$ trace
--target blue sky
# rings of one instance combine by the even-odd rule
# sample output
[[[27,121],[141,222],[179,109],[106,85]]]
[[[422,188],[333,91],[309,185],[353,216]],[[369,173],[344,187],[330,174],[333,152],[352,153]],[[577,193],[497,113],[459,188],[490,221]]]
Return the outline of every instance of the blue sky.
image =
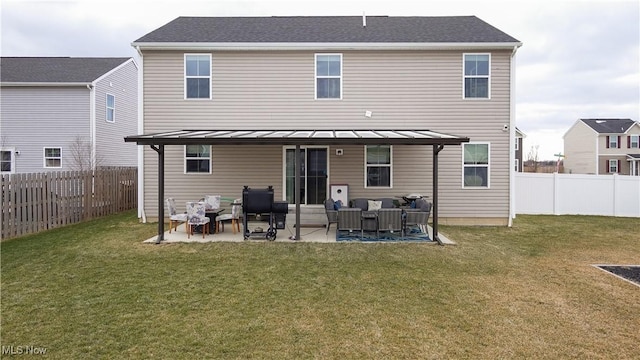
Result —
[[[137,56],[129,43],[179,16],[360,15],[421,16],[475,15],[524,43],[516,55],[516,124],[526,135],[524,146],[525,153],[537,145],[540,159],[553,159],[553,153],[563,152],[562,136],[578,118],[629,118],[640,121],[640,1],[605,0],[509,1],[407,1],[403,0],[383,1],[326,0],[322,1],[216,0],[126,0],[3,0],[0,6],[1,26],[0,54],[4,56]]]

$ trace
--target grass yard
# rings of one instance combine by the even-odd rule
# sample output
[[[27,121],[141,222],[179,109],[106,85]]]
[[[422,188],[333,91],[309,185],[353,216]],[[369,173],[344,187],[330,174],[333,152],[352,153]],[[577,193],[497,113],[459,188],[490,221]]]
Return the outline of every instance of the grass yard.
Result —
[[[4,359],[44,350],[49,359],[90,358],[274,358],[368,359],[372,358],[497,359],[627,359],[640,358],[640,288],[590,266],[595,263],[640,264],[640,219],[578,216],[518,216],[513,227],[441,227],[441,231],[459,245],[333,243],[325,244],[264,242],[155,245],[141,243],[157,232],[156,224],[139,224],[134,211],[1,243],[1,342]]]

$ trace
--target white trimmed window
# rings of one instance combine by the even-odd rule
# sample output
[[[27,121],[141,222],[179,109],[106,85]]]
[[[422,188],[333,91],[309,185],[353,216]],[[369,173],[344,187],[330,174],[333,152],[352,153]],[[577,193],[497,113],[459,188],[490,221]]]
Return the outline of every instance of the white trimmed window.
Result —
[[[392,145],[366,145],[365,148],[365,187],[375,187],[392,188]]]
[[[619,146],[618,136],[614,135],[610,136],[607,136],[608,142],[608,148],[618,148]]]
[[[315,77],[316,89],[315,98],[318,99],[342,99],[342,54],[315,54]]]
[[[463,188],[489,188],[489,175],[490,143],[463,143]]]
[[[211,54],[185,54],[184,59],[185,78],[184,89],[185,99],[211,99]]]
[[[490,98],[490,54],[463,54],[464,67],[464,90],[463,99],[472,99],[476,98],[481,99],[486,99]]]
[[[608,159],[608,172],[611,173],[618,173],[619,171],[619,160],[614,159],[610,159],[609,161]]]
[[[629,148],[640,148],[640,135],[630,135],[629,138]]]
[[[207,145],[185,145],[185,173],[202,173],[211,174],[211,146]]]
[[[16,151],[12,148],[0,148],[0,173],[15,173],[15,163],[14,165],[15,157],[14,155]]]
[[[111,94],[106,94],[106,121],[109,122],[115,122],[115,96]]]
[[[53,147],[49,148],[44,148],[44,168],[62,168],[61,160],[62,161],[61,147]]]

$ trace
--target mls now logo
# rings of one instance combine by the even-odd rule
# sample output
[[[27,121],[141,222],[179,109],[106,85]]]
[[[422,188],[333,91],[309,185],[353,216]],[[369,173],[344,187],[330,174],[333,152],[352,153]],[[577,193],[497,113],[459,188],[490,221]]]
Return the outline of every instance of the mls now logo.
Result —
[[[15,346],[12,345],[8,346],[2,346],[1,353],[3,355],[46,355],[47,349],[43,347],[38,347],[30,345],[22,346]]]

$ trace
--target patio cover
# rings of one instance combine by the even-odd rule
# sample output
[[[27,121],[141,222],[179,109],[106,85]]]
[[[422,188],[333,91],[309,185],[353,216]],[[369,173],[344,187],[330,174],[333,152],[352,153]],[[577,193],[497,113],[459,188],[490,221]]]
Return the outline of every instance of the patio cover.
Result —
[[[301,145],[433,145],[433,227],[434,240],[442,244],[438,236],[438,153],[447,145],[459,145],[465,142],[469,142],[469,138],[446,134],[428,130],[389,130],[385,129],[375,130],[367,130],[180,130],[158,133],[128,136],[124,138],[124,142],[134,142],[138,145],[148,145],[158,153],[158,236],[157,243],[161,242],[164,238],[164,145],[242,145],[249,144],[296,145],[296,164],[300,164],[299,149]],[[296,231],[295,239],[300,241],[300,195],[297,191],[295,195]],[[296,188],[300,189],[300,166],[296,166],[295,180]]]

